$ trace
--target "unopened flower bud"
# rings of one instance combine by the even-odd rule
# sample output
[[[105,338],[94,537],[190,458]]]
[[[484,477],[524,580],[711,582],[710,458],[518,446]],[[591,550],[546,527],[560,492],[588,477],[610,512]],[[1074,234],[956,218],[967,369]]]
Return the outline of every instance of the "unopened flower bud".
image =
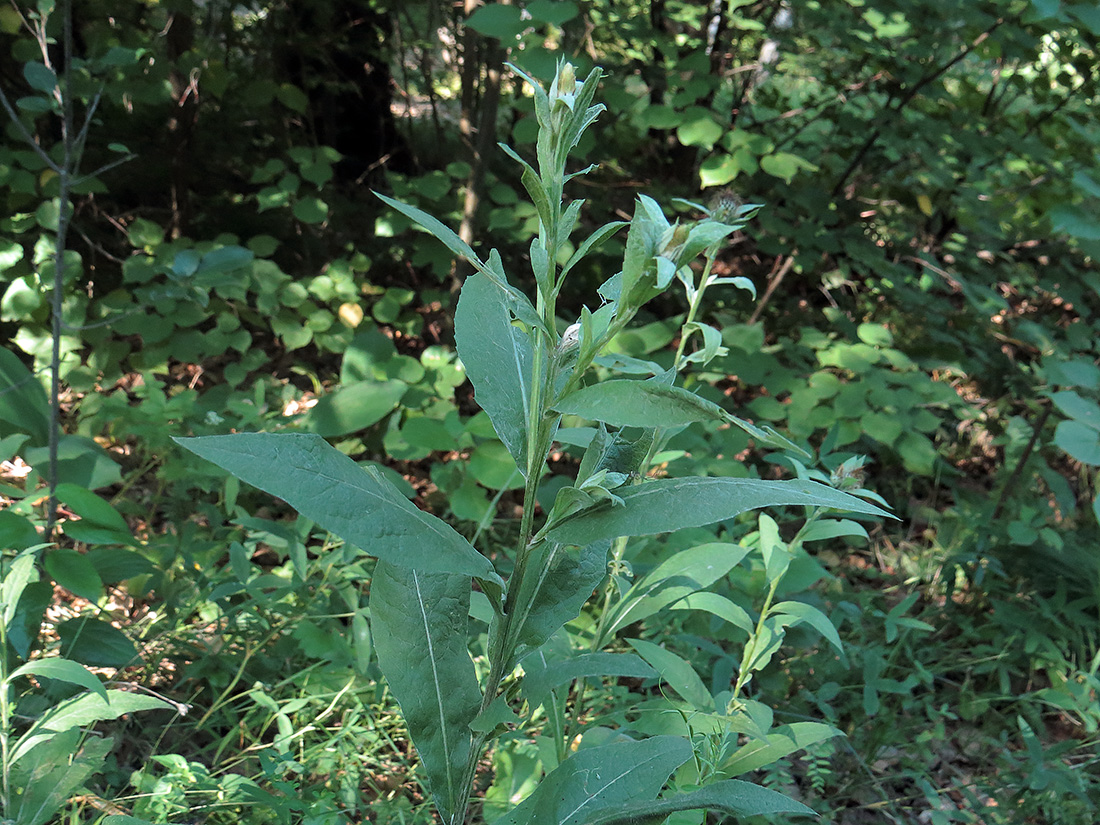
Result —
[[[711,216],[714,220],[723,223],[732,223],[738,216],[738,212],[744,203],[731,189],[722,189],[712,201]]]
[[[578,346],[580,341],[581,327],[581,323],[574,323],[565,330],[559,343],[559,352],[564,353]]]
[[[658,247],[658,255],[674,262],[678,262],[680,255],[689,236],[692,226],[677,223],[665,230]]]
[[[575,72],[571,64],[566,61],[559,69],[552,84],[549,96],[552,126],[555,132],[563,131],[564,126],[573,110],[578,85],[576,81]]]

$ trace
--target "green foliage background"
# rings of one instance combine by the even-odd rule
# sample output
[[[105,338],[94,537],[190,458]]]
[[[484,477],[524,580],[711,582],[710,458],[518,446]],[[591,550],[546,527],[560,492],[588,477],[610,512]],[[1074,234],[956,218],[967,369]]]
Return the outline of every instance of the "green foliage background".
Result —
[[[71,90],[78,115],[91,114],[63,268],[61,542],[22,599],[55,606],[56,639],[28,624],[19,656],[44,647],[147,683],[193,710],[152,733],[120,728],[132,752],[115,756],[87,797],[136,795],[123,809],[156,822],[191,816],[283,822],[427,816],[409,775],[417,769],[376,683],[362,587],[372,563],[175,447],[170,437],[259,430],[319,433],[356,460],[374,464],[421,506],[503,546],[517,533],[515,464],[470,395],[451,326],[465,265],[370,193],[371,187],[437,215],[482,253],[495,246],[518,273],[538,223],[499,140],[526,158],[534,154],[533,102],[506,61],[545,81],[559,56],[608,73],[599,94],[609,109],[578,149],[597,169],[576,184],[590,214],[629,216],[639,191],[671,210],[674,197],[705,203],[723,187],[766,208],[718,259],[719,274],[751,279],[760,297],[715,290],[702,320],[719,330],[724,351],[693,375],[699,394],[826,456],[870,455],[863,482],[892,504],[902,521],[873,530],[869,549],[842,537],[810,558],[796,592],[827,609],[846,642],[847,658],[785,652],[760,681],[762,691],[785,699],[790,718],[819,717],[849,735],[783,759],[762,778],[844,823],[878,810],[898,822],[1094,822],[1100,672],[1097,471],[1100,461],[1100,125],[1096,118],[1100,13],[1093,3],[1052,0],[651,3],[557,0],[504,4],[322,0],[310,3],[83,2],[74,4]],[[4,559],[39,543],[49,419],[46,376],[51,358],[52,245],[59,222],[58,175],[25,143],[23,131],[58,161],[63,17],[46,1],[0,8],[0,82],[14,109],[0,142],[0,457],[15,462],[0,482]],[[659,458],[668,474],[772,475],[777,467],[744,433],[715,424],[677,435]],[[687,612],[648,631],[679,650],[716,686],[737,666],[715,624]],[[687,306],[663,297],[617,344],[622,354],[670,366]],[[487,820],[528,790],[548,756],[522,737],[495,753],[496,780],[483,790]],[[579,267],[559,304],[566,324],[622,258],[624,237],[614,236]],[[638,699],[623,678],[590,703],[596,725],[624,725]],[[692,540],[681,535],[633,544],[628,562],[640,576]],[[761,591],[761,571],[747,566],[724,586],[750,599]],[[98,630],[67,634],[63,621],[92,614]],[[561,473],[581,454],[563,443]],[[80,801],[73,809],[91,822],[97,809]]]

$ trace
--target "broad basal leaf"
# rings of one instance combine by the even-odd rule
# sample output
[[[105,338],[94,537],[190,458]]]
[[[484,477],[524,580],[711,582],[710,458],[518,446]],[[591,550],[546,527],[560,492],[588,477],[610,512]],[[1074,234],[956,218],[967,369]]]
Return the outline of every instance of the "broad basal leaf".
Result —
[[[287,502],[305,517],[370,554],[399,565],[429,571],[497,578],[489,561],[448,525],[412,504],[376,471],[361,467],[314,434],[272,434],[258,433],[175,439],[178,443],[250,484]]]
[[[533,356],[530,337],[512,324],[512,317],[500,289],[486,276],[479,273],[468,277],[463,285],[455,317],[455,335],[459,355],[474,386],[475,398],[489,416],[497,433],[512,455],[521,471],[527,473],[527,432],[533,363]]]
[[[692,756],[692,747],[685,738],[674,736],[658,736],[646,740],[619,742],[578,751],[563,762],[543,780],[532,794],[517,807],[496,821],[500,825],[581,825],[590,821],[597,811],[655,798],[673,771]]]
[[[471,756],[472,736],[470,727],[479,713],[482,696],[467,647],[467,632],[471,587],[469,576],[422,572],[379,561],[372,578],[370,600],[371,623],[378,662],[400,707],[428,778],[428,784],[444,822],[450,823],[452,816],[465,807],[463,773]]]
[[[819,483],[799,480],[773,481],[746,479],[693,477],[678,479],[662,479],[616,491],[625,503],[620,506],[602,505],[577,513],[549,530],[546,535],[549,540],[572,544],[624,536],[647,535],[706,525],[731,518],[749,510],[775,506],[806,506],[832,508],[891,518],[889,513],[860,499]]]

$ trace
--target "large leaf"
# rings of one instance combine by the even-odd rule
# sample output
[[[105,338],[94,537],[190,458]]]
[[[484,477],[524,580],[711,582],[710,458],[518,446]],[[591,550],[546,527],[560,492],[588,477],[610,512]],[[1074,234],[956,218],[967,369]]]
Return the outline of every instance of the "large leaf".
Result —
[[[419,510],[376,471],[359,465],[314,434],[269,434],[259,433],[176,439],[178,443],[252,485],[283,500],[307,518],[368,553],[388,562],[427,571],[496,578],[491,563],[449,526],[434,516]]]
[[[658,736],[646,740],[619,742],[578,751],[563,762],[543,780],[532,794],[517,807],[496,821],[500,825],[581,825],[591,820],[596,811],[654,798],[673,771],[692,756],[692,747],[685,738],[674,736]]]
[[[557,402],[554,406],[559,412],[576,415],[618,427],[651,427],[674,428],[705,420],[727,421],[727,413],[720,407],[685,389],[647,380],[612,379],[584,387]]]
[[[622,505],[603,504],[568,517],[547,532],[547,539],[569,544],[580,544],[623,536],[635,536],[669,532],[688,527],[697,527],[732,518],[748,510],[776,506],[805,506],[831,508],[891,518],[889,513],[867,502],[819,483],[801,480],[773,481],[746,479],[693,477],[678,479],[661,479],[630,488],[621,488],[615,492],[624,500]]]
[[[95,603],[103,593],[103,583],[91,561],[84,555],[71,548],[57,548],[45,556],[44,563],[45,570],[57,584],[74,594]]]
[[[528,614],[518,637],[519,642],[529,648],[538,648],[565,624],[578,616],[582,608],[606,574],[607,558],[610,543],[605,540],[587,545],[578,550],[557,545],[553,546],[548,560],[542,570],[540,580]]]
[[[375,648],[380,666],[400,707],[428,778],[428,784],[445,823],[465,807],[464,773],[471,755],[472,737],[470,726],[479,713],[482,696],[467,647],[467,632],[471,587],[469,576],[422,572],[379,561],[371,582],[370,609]]]
[[[815,812],[806,806],[780,793],[741,780],[726,780],[709,785],[701,789],[659,800],[612,807],[597,811],[586,821],[586,825],[659,825],[672,813],[690,810],[702,810],[712,814],[722,813],[738,817],[791,813],[815,816]]]
[[[9,349],[0,347],[0,437],[15,432],[30,434],[33,445],[44,445],[48,442],[49,422],[49,402],[45,390],[19,358]]]
[[[83,734],[79,729],[73,728],[43,740],[18,760],[11,771],[9,782],[15,792],[11,807],[4,812],[9,821],[19,825],[39,825],[51,821],[68,799],[83,783],[88,776],[102,768],[104,761],[112,746],[114,740],[91,737],[81,745]]]
[[[108,667],[121,668],[139,663],[139,654],[132,641],[119,629],[107,621],[87,615],[67,620],[58,625],[57,632],[60,639],[60,651],[63,656],[93,667]]]
[[[474,387],[475,398],[489,416],[497,433],[524,474],[527,470],[527,432],[533,363],[530,337],[512,324],[512,315],[498,286],[481,273],[468,277],[463,285],[455,317],[455,337],[459,355]]]

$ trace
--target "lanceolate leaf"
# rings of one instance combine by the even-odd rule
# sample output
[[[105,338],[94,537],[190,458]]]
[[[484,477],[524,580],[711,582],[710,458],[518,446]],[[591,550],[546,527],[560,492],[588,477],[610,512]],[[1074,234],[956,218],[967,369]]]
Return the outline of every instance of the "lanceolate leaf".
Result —
[[[653,427],[674,428],[705,420],[726,421],[726,413],[718,406],[683,388],[664,385],[655,382],[623,379],[613,379],[585,387],[558,401],[554,408],[563,413],[577,415],[619,427]]]
[[[689,595],[672,605],[670,609],[681,610],[695,610],[707,612],[726,621],[751,635],[756,630],[751,617],[745,609],[720,594],[709,592],[698,592]]]
[[[455,316],[455,334],[459,355],[474,386],[475,398],[489,416],[497,433],[512,455],[521,471],[527,473],[527,432],[533,363],[530,337],[512,324],[512,317],[497,286],[486,276],[476,273],[465,280]]]
[[[721,775],[732,776],[746,773],[771,764],[788,755],[840,734],[840,732],[828,725],[816,722],[796,722],[779,728],[768,734],[765,741],[754,739],[743,746],[720,766]]]
[[[780,793],[741,780],[725,780],[694,791],[664,799],[608,808],[596,812],[586,821],[586,825],[659,825],[671,814],[679,811],[702,810],[712,813],[722,813],[738,817],[790,813],[816,816],[815,812],[806,806]]]
[[[371,582],[370,606],[372,627],[379,665],[400,707],[428,778],[428,784],[445,823],[464,807],[464,774],[472,746],[471,724],[478,715],[482,696],[467,647],[467,631],[471,586],[469,576],[421,572],[379,561]]]
[[[16,762],[10,772],[9,783],[22,792],[13,795],[10,806],[5,810],[6,821],[26,825],[40,825],[52,821],[70,797],[92,773],[100,770],[113,744],[113,739],[93,736],[85,739],[82,731],[72,728],[56,736],[43,740]]]
[[[860,499],[819,483],[799,480],[773,481],[746,479],[693,477],[678,479],[662,479],[615,491],[625,501],[623,506],[600,505],[568,517],[547,532],[548,540],[574,544],[623,536],[647,535],[706,525],[731,518],[749,510],[775,506],[804,506],[832,508],[891,518],[889,513]]]
[[[582,750],[572,755],[547,776],[524,802],[496,821],[500,825],[580,825],[591,821],[596,812],[654,798],[673,771],[692,756],[692,747],[686,739],[676,736],[659,736],[640,741],[625,741]]]
[[[530,610],[518,638],[520,643],[532,649],[540,646],[565,624],[578,616],[583,606],[605,575],[610,541],[599,541],[577,549],[554,545]]]
[[[843,654],[844,648],[835,626],[824,613],[811,605],[795,601],[784,601],[772,606],[770,614],[781,614],[793,617],[796,621],[791,622],[791,627],[803,621],[810,625],[825,637],[839,653]]]
[[[670,557],[635,582],[607,619],[604,639],[608,638],[620,628],[654,614],[667,607],[675,605],[690,595],[714,595],[698,593],[725,575],[747,555],[748,548],[721,542],[711,542],[683,550]]]
[[[678,694],[698,711],[710,713],[715,711],[714,699],[690,663],[678,655],[652,642],[639,639],[628,639],[629,643],[638,653],[643,658],[659,672],[662,679]]]
[[[80,686],[91,692],[100,696],[104,701],[108,701],[108,695],[100,679],[79,663],[66,659],[50,657],[31,661],[26,663],[11,673],[1,684],[6,689],[6,684],[20,676],[30,674],[63,681]]]
[[[583,677],[618,677],[653,678],[658,672],[641,658],[633,654],[623,654],[600,651],[580,654],[564,660],[543,660],[540,650],[523,659],[524,676],[523,689],[531,705],[538,705],[550,690]]]
[[[258,433],[175,439],[178,443],[250,484],[287,502],[305,517],[370,554],[393,563],[427,571],[497,578],[490,562],[447,524],[417,508],[377,472],[360,466],[316,435]]]
[[[388,205],[406,215],[426,230],[450,249],[456,256],[464,258],[480,271],[485,271],[485,265],[470,246],[464,241],[452,230],[437,219],[420,209],[388,197],[376,192],[376,196]]]

